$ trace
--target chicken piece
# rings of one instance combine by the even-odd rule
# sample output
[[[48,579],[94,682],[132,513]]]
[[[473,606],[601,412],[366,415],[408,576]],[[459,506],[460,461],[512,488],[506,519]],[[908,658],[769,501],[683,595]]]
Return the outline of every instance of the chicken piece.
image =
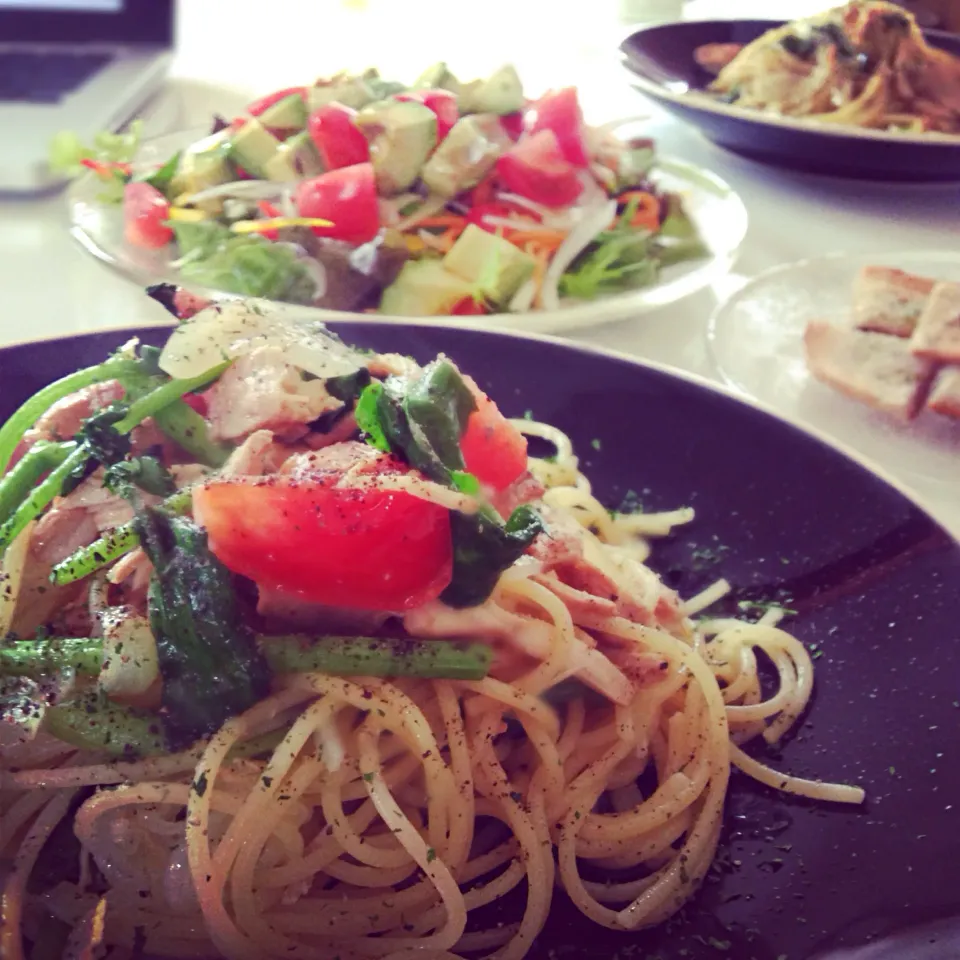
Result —
[[[491,600],[477,606],[459,609],[450,607],[439,601],[432,601],[406,613],[403,618],[404,627],[411,636],[422,638],[439,637],[462,637],[474,639],[502,640],[524,653],[538,660],[546,659],[550,651],[552,626],[547,623],[507,611]]]
[[[813,321],[808,324],[804,336],[804,345],[808,367],[815,378],[848,396],[902,420],[911,420],[917,415],[924,403],[935,369],[935,364],[911,354],[909,342],[903,339],[835,325],[825,321]]]
[[[248,476],[257,476],[276,473],[293,452],[289,447],[275,442],[273,434],[270,430],[257,430],[249,435],[230,455],[219,474],[223,477]]]
[[[743,45],[736,43],[706,43],[694,49],[694,59],[700,67],[713,74],[717,74],[732,61],[743,50]]]
[[[960,367],[946,367],[939,372],[933,384],[927,403],[927,407],[937,413],[956,418],[960,418]]]
[[[205,394],[208,404],[208,417],[212,436],[219,440],[240,440],[257,430],[268,429],[295,439],[289,431],[293,428],[301,437],[309,431],[307,425],[328,411],[339,408],[343,404],[328,393],[322,381],[305,379],[298,370],[284,360],[282,351],[275,347],[262,347],[237,359]]]
[[[94,541],[104,532],[131,521],[134,515],[132,506],[121,497],[112,493],[103,486],[104,471],[101,467],[66,496],[55,499],[50,509],[37,521],[31,549],[37,559],[50,565],[58,563],[80,548]],[[152,506],[162,498],[146,493],[141,493],[143,502]]]
[[[934,286],[909,343],[910,349],[914,356],[944,363],[960,363],[960,283],[941,282]]]
[[[853,285],[853,308],[854,322],[857,328],[902,337],[911,336],[936,281],[923,277],[913,275],[897,269],[878,266],[865,266],[858,275]]]

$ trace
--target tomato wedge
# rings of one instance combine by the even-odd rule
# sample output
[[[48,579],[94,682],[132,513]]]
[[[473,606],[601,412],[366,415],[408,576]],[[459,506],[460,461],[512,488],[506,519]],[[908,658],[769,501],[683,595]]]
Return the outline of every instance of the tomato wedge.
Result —
[[[589,164],[589,154],[585,142],[583,117],[575,87],[567,87],[556,91],[550,91],[532,105],[525,118],[525,127],[532,135],[544,130],[552,131],[556,137],[564,158],[577,167],[586,168]]]
[[[292,472],[271,477],[214,480],[194,490],[194,514],[207,531],[212,552],[231,570],[253,580],[264,589],[294,595],[311,602],[354,609],[400,612],[437,598],[451,580],[452,553],[449,510],[402,491],[376,488],[376,476],[409,473],[407,466],[367,445],[349,442],[298,458]],[[335,487],[347,470],[359,471],[369,486]]]
[[[495,403],[482,391],[471,377],[462,374],[464,381],[474,395],[477,407],[468,419],[466,429],[461,439],[460,445],[467,471],[474,474],[481,482],[500,490],[506,489],[527,470],[527,439],[503,415]]]
[[[544,129],[525,137],[497,161],[497,172],[503,185],[510,191],[547,206],[556,207],[568,206],[578,198],[584,187],[578,177],[577,168],[563,156],[557,136],[553,131]]]
[[[369,144],[365,136],[355,122],[357,111],[338,103],[330,103],[314,111],[308,119],[308,129],[310,136],[320,155],[326,169],[331,170],[367,162],[370,158]]]
[[[299,216],[331,220],[331,227],[312,227],[315,234],[339,239],[358,244],[372,240],[378,233],[380,226],[379,206],[372,163],[363,163],[326,172],[318,176],[301,182],[296,191],[294,200]]]
[[[130,182],[124,188],[123,203],[124,239],[132,245],[148,249],[158,249],[163,247],[173,239],[173,231],[165,224],[169,218],[170,204],[165,195],[147,182]]]

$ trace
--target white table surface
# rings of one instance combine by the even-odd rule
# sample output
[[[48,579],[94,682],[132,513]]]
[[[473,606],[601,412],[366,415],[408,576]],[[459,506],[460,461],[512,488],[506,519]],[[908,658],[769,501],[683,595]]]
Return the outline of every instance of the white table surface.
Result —
[[[516,62],[530,89],[576,83],[588,115],[601,120],[645,113],[661,151],[713,169],[740,193],[751,215],[749,232],[733,274],[697,295],[631,321],[573,335],[577,339],[662,362],[717,380],[704,347],[707,322],[719,299],[765,268],[830,251],[885,252],[908,249],[960,249],[960,194],[956,187],[875,185],[782,172],[726,153],[651,106],[629,88],[616,51],[617,41],[629,31],[620,19],[622,10],[670,6],[661,0],[597,0],[576,3],[539,0],[484,0],[482,22],[477,23],[477,5],[460,0],[316,0],[311,5],[293,0],[230,0],[184,0],[178,51],[167,87],[148,112],[148,128],[154,133],[207,122],[213,110],[229,114],[253,95],[345,68],[362,68],[375,63],[384,75],[410,79],[431,63],[443,58],[464,78],[481,74],[504,62]],[[87,255],[68,235],[62,196],[0,203],[0,343],[129,324],[155,317],[140,288]],[[960,500],[942,485],[924,487],[890,458],[880,465],[919,496],[940,521],[960,535]],[[693,0],[687,7],[698,15],[736,15],[737,1]],[[796,2],[778,14],[809,12],[810,0]],[[758,3],[740,0],[745,15],[756,15]]]

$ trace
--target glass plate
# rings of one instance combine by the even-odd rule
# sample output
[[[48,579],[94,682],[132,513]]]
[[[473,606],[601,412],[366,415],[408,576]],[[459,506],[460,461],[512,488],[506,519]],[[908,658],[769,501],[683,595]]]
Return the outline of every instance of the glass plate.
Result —
[[[708,258],[664,269],[660,282],[652,286],[590,302],[571,303],[558,311],[543,311],[520,314],[495,314],[483,318],[471,317],[471,321],[481,320],[487,326],[546,332],[588,327],[625,319],[674,302],[705,287],[731,268],[747,229],[747,212],[738,195],[723,180],[693,165],[669,158],[661,158],[655,180],[663,189],[681,193],[711,253]],[[89,252],[139,283],[179,282],[178,271],[171,266],[167,250],[152,251],[135,248],[123,242],[121,208],[97,202],[102,186],[92,174],[73,181],[67,193],[71,233]],[[208,129],[178,132],[143,142],[136,162],[148,167],[165,161],[177,151],[208,134]],[[202,290],[192,283],[192,289],[224,297],[224,291]]]
[[[907,478],[918,478],[956,485],[960,461],[960,421],[925,411],[910,424],[903,424],[841,394],[812,378],[806,367],[802,337],[807,322],[813,318],[845,323],[851,309],[853,280],[861,268],[868,265],[888,266],[939,279],[960,281],[960,252],[915,251],[898,253],[856,255],[837,253],[776,267],[750,281],[716,310],[708,327],[709,350],[716,368],[729,385],[794,419],[807,422]]]

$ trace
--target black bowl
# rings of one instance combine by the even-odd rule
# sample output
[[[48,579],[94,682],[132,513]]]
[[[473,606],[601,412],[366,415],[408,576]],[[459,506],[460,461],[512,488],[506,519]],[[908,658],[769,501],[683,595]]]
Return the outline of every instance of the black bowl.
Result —
[[[960,136],[899,134],[778,117],[708,99],[691,92],[703,90],[714,77],[694,62],[694,49],[705,43],[749,43],[768,30],[782,25],[784,21],[750,20],[683,21],[648,27],[632,34],[621,45],[624,62],[637,89],[682,120],[698,128],[711,141],[744,156],[786,168],[845,177],[906,182],[960,182]],[[929,43],[960,56],[960,36],[940,31],[925,31]]]
[[[679,917],[657,929],[629,934],[608,932],[589,923],[558,894],[551,918],[531,957],[718,960],[841,960],[957,960],[960,947],[960,546],[908,498],[828,444],[707,384],[627,359],[554,340],[472,330],[360,321],[333,324],[346,341],[426,359],[444,351],[470,371],[510,415],[532,414],[569,432],[603,501],[615,507],[632,488],[648,509],[694,505],[697,522],[655,548],[654,563],[669,583],[688,594],[723,575],[735,586],[735,600],[784,597],[797,612],[788,627],[815,651],[816,699],[794,738],[772,762],[800,775],[862,784],[870,798],[862,810],[791,799],[733,775],[720,858],[708,882]],[[0,349],[0,416],[5,416],[32,391],[79,366],[95,363],[131,333],[114,331]],[[161,343],[167,331],[154,327],[139,332],[147,342]]]

